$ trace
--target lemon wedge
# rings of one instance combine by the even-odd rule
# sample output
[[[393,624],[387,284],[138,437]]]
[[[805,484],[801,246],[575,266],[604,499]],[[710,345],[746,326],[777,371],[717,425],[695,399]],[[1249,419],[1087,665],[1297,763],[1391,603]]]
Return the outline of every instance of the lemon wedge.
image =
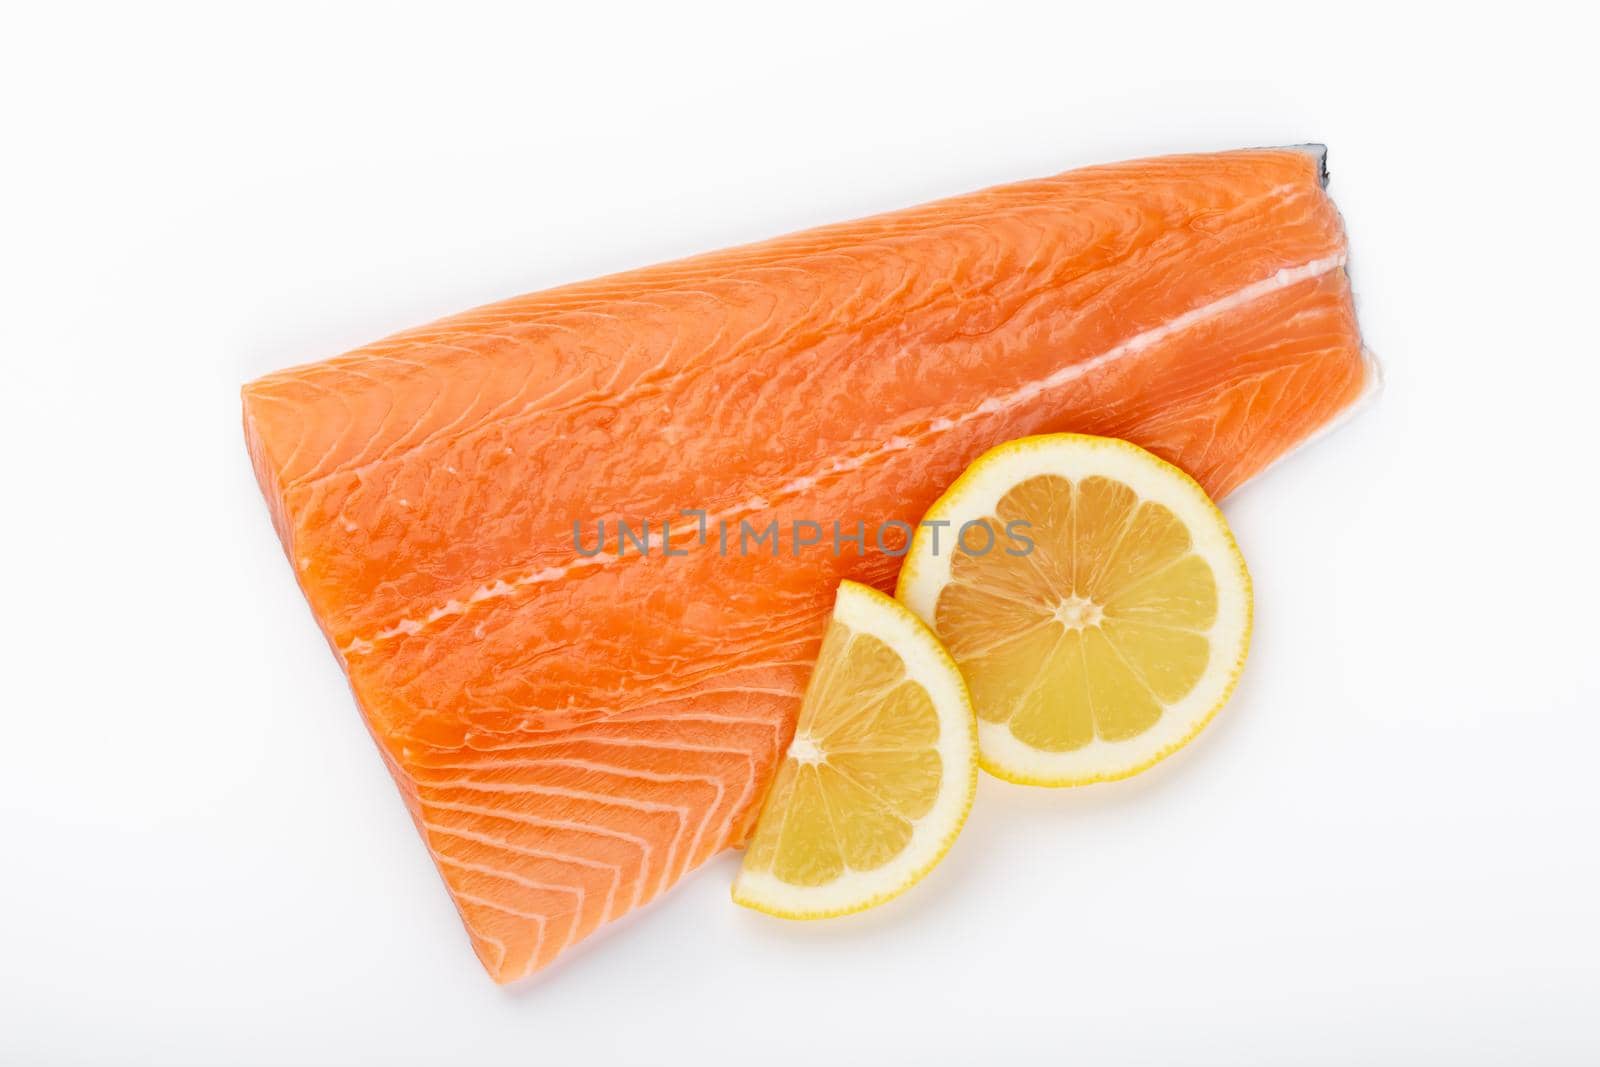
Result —
[[[1025,784],[1065,786],[1124,778],[1147,768],[1187,743],[1208,723],[1230,696],[1245,662],[1251,630],[1252,596],[1249,574],[1225,520],[1200,486],[1177,468],[1126,441],[1072,434],[1029,437],[996,447],[976,460],[931,509],[917,530],[899,578],[897,597],[929,624],[957,662],[968,684],[978,719],[979,764],[998,777]]]
[[[815,668],[808,682],[793,739],[771,785],[732,891],[736,903],[784,918],[819,918],[859,911],[895,897],[925,876],[947,852],[964,822],[976,789],[975,721],[968,694],[956,665],[923,623],[898,602],[866,586],[845,580],[840,586]]]

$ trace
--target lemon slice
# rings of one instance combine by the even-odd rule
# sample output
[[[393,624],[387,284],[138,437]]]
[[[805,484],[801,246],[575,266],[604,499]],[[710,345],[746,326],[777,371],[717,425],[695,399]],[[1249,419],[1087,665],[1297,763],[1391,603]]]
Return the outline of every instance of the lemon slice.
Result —
[[[931,626],[963,671],[978,716],[979,764],[998,777],[1026,784],[1062,786],[1125,778],[1154,764],[1191,740],[1226,702],[1243,666],[1251,633],[1252,597],[1248,571],[1222,515],[1198,484],[1177,468],[1126,441],[1070,434],[1029,437],[1000,446],[980,457],[931,508],[912,541],[900,577],[896,595]]]
[[[736,903],[784,918],[821,918],[862,910],[896,896],[925,876],[949,849],[967,816],[976,786],[974,718],[966,687],[953,661],[923,623],[898,602],[866,586],[845,580],[840,586],[818,659],[805,693],[793,740],[774,778],[732,891]]]

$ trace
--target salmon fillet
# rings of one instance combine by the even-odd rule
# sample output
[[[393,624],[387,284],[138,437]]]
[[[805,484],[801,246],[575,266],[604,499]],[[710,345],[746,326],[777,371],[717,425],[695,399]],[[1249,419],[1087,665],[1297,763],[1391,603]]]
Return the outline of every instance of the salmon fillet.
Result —
[[[1320,152],[1282,149],[1171,157],[1089,168],[505,301],[399,334],[337,358],[271,375],[243,388],[245,434],[255,470],[293,569],[489,974],[501,983],[529,974],[746,836],[792,725],[839,579],[890,589],[900,561],[873,542],[887,520],[912,524],[972,459],[994,444],[1030,433],[1075,431],[1129,438],[1185,469],[1220,497],[1344,412],[1372,382],[1353,314],[1341,220],[1324,191]]]

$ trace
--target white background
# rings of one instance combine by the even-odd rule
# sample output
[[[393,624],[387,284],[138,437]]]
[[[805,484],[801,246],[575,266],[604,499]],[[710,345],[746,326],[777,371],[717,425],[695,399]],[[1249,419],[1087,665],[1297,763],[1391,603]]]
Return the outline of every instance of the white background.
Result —
[[[0,705],[0,1063],[468,1063],[979,1062],[1351,1064],[1594,1063],[1600,1055],[1597,608],[1595,83],[1589,33],[1521,3],[1484,22],[1387,5],[1042,4],[881,7],[862,3],[639,8],[238,6],[10,9],[0,30],[0,443],[5,633]],[[1311,141],[1327,142],[1365,333],[1388,369],[1387,393],[1352,424],[1239,493],[1226,508],[1257,579],[1258,633],[1242,690],[1199,743],[1135,782],[1062,793],[982,781],[973,817],[945,865],[907,898],[857,919],[791,926],[730,904],[731,854],[531,982],[501,990],[485,978],[284,563],[249,473],[237,421],[241,382],[489,299],[1022,177],[1148,153]]]

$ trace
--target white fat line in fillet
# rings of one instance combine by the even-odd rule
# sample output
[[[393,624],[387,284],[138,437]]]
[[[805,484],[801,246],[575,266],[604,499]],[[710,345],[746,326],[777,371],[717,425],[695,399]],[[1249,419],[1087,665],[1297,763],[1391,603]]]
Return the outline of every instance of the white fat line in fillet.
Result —
[[[611,882],[604,903],[601,921],[607,921],[623,913],[616,911],[616,894],[622,883],[622,867],[618,864],[604,862],[573,854],[519,845],[498,835],[480,833],[464,827],[453,827],[425,819],[420,823],[428,833],[458,838],[515,855],[609,873]],[[430,844],[430,851],[436,856],[444,854]]]
[[[437,853],[435,858],[440,865],[453,867],[464,871],[507,881],[531,890],[563,893],[574,897],[574,903],[570,912],[571,920],[568,925],[568,934],[557,950],[557,954],[570,946],[577,930],[586,905],[586,894],[582,887],[561,885],[526,878],[513,872],[463,860]]]
[[[1004,413],[1134,354],[1140,353],[1185,330],[1248,305],[1281,290],[1343,268],[1347,255],[1342,251],[1292,267],[1288,267],[1140,333],[1099,354],[1063,367],[1046,376],[1026,383],[953,418],[943,417],[933,420],[924,433],[911,436],[895,434],[875,448],[854,456],[832,460],[819,471],[790,480],[768,495],[757,496],[706,517],[707,527],[769,508],[771,500],[806,491],[826,477],[858,470],[885,456],[909,450],[929,436],[950,431],[978,419]],[[575,559],[563,565],[547,567],[508,580],[502,579],[480,586],[467,600],[451,599],[419,617],[406,618],[366,638],[353,638],[341,651],[346,655],[359,655],[370,651],[379,643],[399,635],[413,635],[441,619],[465,614],[473,604],[508,596],[525,587],[557,581],[575,571],[589,567],[604,566],[622,558],[617,553],[601,553],[591,557]],[[688,541],[684,550],[692,550],[698,543]]]

